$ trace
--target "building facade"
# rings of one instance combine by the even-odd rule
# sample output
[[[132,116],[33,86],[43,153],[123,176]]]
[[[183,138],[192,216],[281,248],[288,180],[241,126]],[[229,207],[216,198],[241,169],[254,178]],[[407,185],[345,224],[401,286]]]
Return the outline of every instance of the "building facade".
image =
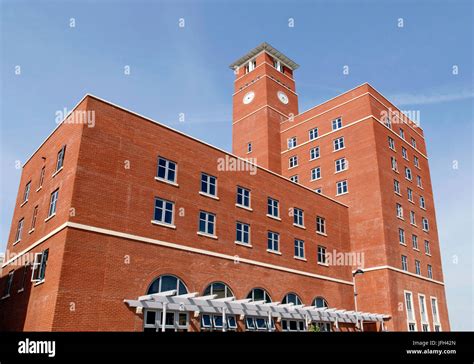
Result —
[[[298,100],[293,73],[299,66],[265,42],[231,65],[235,73],[233,101],[233,153],[228,153],[135,113],[88,94],[24,164],[2,273],[1,326],[2,330],[51,331],[234,330],[268,330],[301,331],[315,327],[319,330],[449,330],[448,318],[428,161],[422,129],[410,120],[399,117],[398,109],[367,83],[302,113],[298,113]],[[353,276],[358,267],[365,273]]]

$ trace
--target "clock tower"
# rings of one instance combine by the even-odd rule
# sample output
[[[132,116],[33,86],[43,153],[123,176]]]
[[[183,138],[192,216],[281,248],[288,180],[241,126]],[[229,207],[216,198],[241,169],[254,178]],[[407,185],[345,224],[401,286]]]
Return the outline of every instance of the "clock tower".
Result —
[[[282,146],[280,138],[280,123],[285,120],[298,114],[298,99],[295,89],[295,83],[293,77],[293,71],[298,68],[297,64],[267,43],[262,43],[229,66],[235,73],[233,100],[233,128],[232,132],[233,138],[232,153],[243,158],[254,158],[257,164],[274,172],[281,174],[281,156]]]

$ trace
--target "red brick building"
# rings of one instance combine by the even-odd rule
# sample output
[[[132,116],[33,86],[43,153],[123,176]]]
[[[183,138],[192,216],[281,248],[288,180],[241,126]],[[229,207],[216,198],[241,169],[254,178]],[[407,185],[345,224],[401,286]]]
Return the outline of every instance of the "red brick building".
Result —
[[[422,129],[408,119],[397,117],[398,109],[367,83],[299,114],[298,101],[293,73],[299,65],[264,42],[232,65],[236,76],[233,99],[233,155],[135,113],[91,95],[85,97],[24,164],[3,268],[0,327],[4,330],[59,331],[72,330],[135,331],[164,329],[177,330],[274,330],[297,331],[318,328],[324,330],[449,330],[449,325],[428,161]],[[365,273],[353,276],[358,267]]]

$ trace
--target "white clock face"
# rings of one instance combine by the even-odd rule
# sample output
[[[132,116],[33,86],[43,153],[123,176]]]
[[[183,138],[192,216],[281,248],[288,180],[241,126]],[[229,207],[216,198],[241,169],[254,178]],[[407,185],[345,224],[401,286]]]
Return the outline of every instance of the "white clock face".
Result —
[[[246,93],[244,97],[243,98],[243,102],[244,104],[248,104],[252,102],[255,96],[255,93],[253,91],[249,91],[251,92]]]
[[[284,104],[288,104],[289,100],[287,95],[282,91],[278,91],[277,95],[279,100]]]

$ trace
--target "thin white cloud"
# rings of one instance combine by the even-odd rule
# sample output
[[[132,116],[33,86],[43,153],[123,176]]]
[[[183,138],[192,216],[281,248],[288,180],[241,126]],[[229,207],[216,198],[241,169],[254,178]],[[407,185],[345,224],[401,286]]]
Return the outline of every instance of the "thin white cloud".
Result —
[[[457,93],[441,93],[421,94],[398,94],[392,95],[389,99],[397,105],[411,105],[434,104],[462,100],[470,99],[474,98],[474,92],[469,90],[464,90]]]

